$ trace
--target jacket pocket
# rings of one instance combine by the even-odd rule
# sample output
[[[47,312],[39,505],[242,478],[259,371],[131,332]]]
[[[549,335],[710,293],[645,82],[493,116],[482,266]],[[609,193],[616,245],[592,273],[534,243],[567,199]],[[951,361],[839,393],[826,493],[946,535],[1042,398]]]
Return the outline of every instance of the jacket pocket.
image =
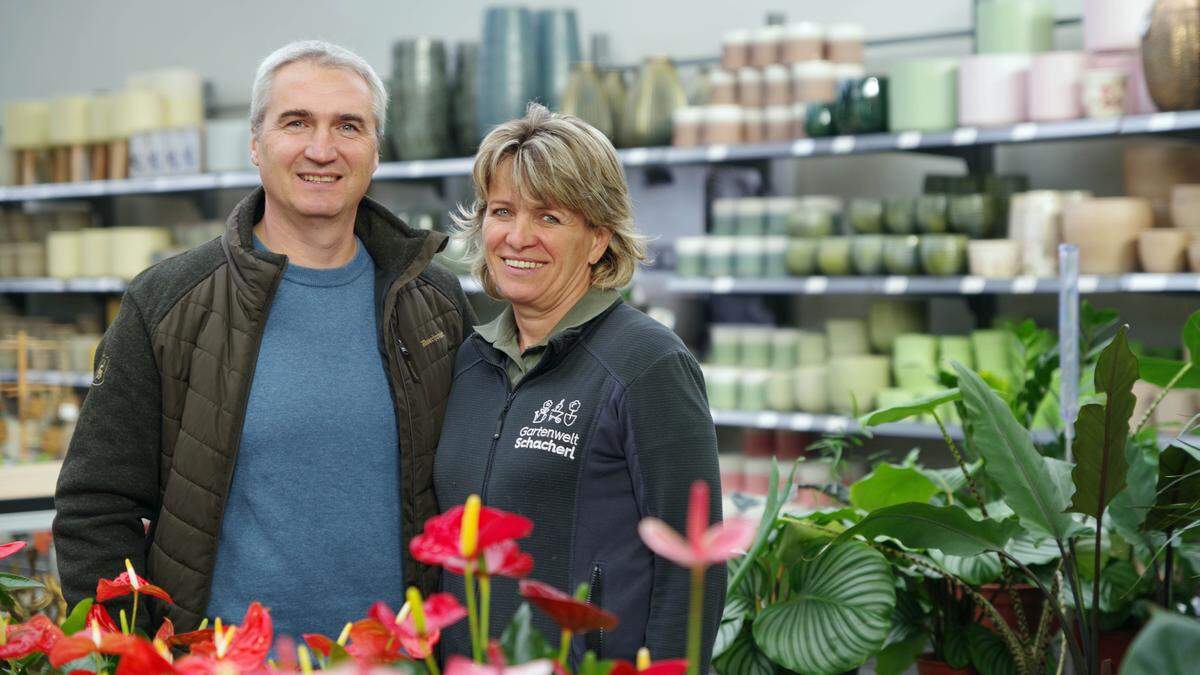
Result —
[[[597,607],[604,608],[604,562],[593,562],[590,575],[587,602]],[[604,658],[605,629],[598,630],[587,633],[585,645],[587,650],[594,652],[598,659]]]

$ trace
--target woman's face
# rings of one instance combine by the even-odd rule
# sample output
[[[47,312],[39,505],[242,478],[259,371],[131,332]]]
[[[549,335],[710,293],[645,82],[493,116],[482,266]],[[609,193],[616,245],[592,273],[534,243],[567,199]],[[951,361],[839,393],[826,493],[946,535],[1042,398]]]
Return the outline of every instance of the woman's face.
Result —
[[[582,214],[551,204],[543,204],[525,200],[517,193],[512,180],[512,160],[508,159],[500,164],[488,188],[487,208],[482,229],[485,258],[488,271],[501,296],[517,307],[543,311],[553,310],[568,302],[572,304],[585,293],[591,283],[591,265],[600,259],[609,244],[611,232],[605,228],[590,228]]]

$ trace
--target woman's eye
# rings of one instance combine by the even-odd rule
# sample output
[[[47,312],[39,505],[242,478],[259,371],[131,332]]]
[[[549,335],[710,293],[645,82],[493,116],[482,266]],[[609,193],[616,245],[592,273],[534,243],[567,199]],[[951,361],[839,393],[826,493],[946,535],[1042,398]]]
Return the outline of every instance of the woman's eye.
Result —
[[[509,209],[502,207],[498,207],[492,211],[492,215],[503,217],[510,215]]]
[[[543,215],[543,220],[549,223],[554,224],[559,224],[560,220],[555,216],[548,214]]]

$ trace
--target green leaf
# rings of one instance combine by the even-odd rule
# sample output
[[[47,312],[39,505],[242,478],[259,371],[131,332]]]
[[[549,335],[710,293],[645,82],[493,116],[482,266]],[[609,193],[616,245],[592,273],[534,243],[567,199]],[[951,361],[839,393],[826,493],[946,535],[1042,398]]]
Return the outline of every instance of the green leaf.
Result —
[[[86,623],[87,615],[93,606],[94,600],[91,598],[85,598],[76,605],[71,611],[61,627],[65,635],[73,635],[86,627]]]
[[[1127,540],[1136,541],[1141,539],[1140,530],[1155,502],[1156,483],[1158,474],[1158,450],[1153,446],[1143,446],[1131,439],[1126,445],[1126,461],[1128,468],[1126,475],[1126,487],[1113,498],[1107,513],[1108,521],[1118,533]]]
[[[1190,355],[1190,360],[1194,368],[1200,368],[1200,310],[1196,310],[1188,319],[1185,323],[1182,333],[1182,340]]]
[[[1057,560],[1061,557],[1061,552],[1057,545],[1052,539],[1043,537],[1037,538],[1024,532],[1017,535],[1006,547],[1007,552],[1024,565],[1029,566],[1048,564]]]
[[[0,589],[8,593],[25,590],[39,590],[44,589],[43,584],[37,581],[22,576],[4,573],[0,573]]]
[[[1157,495],[1154,506],[1146,520],[1145,526],[1150,529],[1164,531],[1171,529],[1179,529],[1197,521],[1200,516],[1200,452],[1180,445],[1171,445],[1164,450],[1159,459],[1158,481],[1156,489]]]
[[[991,552],[967,557],[948,555],[943,554],[937,551],[930,551],[930,558],[948,573],[971,585],[976,586],[996,581],[1002,575],[1002,567],[998,556]]]
[[[1002,550],[1007,542],[1021,529],[1015,520],[998,521],[974,519],[964,510],[956,506],[935,506],[927,504],[907,503],[880,509],[869,514],[861,521],[841,535],[837,541],[843,541],[856,534],[870,539],[883,535],[894,538],[909,548],[938,550],[950,555],[971,556],[990,550]]]
[[[874,426],[887,423],[897,422],[914,416],[931,413],[942,405],[960,400],[961,395],[957,388],[944,391],[917,398],[902,405],[876,410],[860,418],[860,424],[864,427]]]
[[[777,461],[773,456],[771,464],[770,480],[767,498],[762,518],[759,523],[755,537],[748,552],[742,559],[742,563],[729,582],[729,588],[737,590],[749,569],[749,565],[755,561],[765,546],[770,534],[775,527],[776,521],[787,495],[779,492],[779,470]],[[794,485],[796,473],[802,460],[797,460],[793,465],[786,484],[789,488]]]
[[[967,632],[972,665],[980,675],[1019,675],[1013,658],[1004,641],[1000,636],[977,624],[971,626]]]
[[[733,644],[741,632],[745,622],[745,616],[738,616],[735,618],[727,620],[722,620],[718,627],[717,635],[714,644],[711,658],[716,659],[726,652]]]
[[[967,630],[968,626],[960,625],[949,625],[942,646],[942,658],[951,666],[955,668],[967,668],[971,663],[970,645]]]
[[[1001,488],[1009,505],[1027,528],[1064,540],[1075,530],[1075,524],[1065,512],[1067,502],[1061,491],[1047,471],[1044,459],[1034,448],[1029,432],[1018,423],[1005,403],[978,375],[955,363],[969,421],[973,429],[973,445],[985,461],[984,470]]]
[[[792,571],[793,600],[767,607],[756,618],[753,628],[755,642],[776,663],[791,670],[808,674],[840,673],[861,665],[882,647],[889,631],[891,615],[896,601],[894,582],[888,563],[881,554],[860,543],[833,545],[814,561],[800,563]]]
[[[927,635],[922,634],[904,641],[894,643],[886,647],[876,655],[875,668],[876,675],[901,675],[908,671],[918,657],[925,652],[929,641]]]
[[[728,648],[720,656],[713,659],[713,668],[722,675],[776,675],[777,668],[770,658],[759,649],[749,631],[742,631]]]
[[[1140,379],[1160,387],[1165,387],[1187,364],[1181,360],[1142,356],[1138,358]],[[1200,389],[1200,368],[1194,366],[1174,385],[1174,389]]]
[[[1101,354],[1095,372],[1096,391],[1105,395],[1105,405],[1089,404],[1082,407],[1075,423],[1075,437],[1072,450],[1076,465],[1072,475],[1075,487],[1075,492],[1070,508],[1074,512],[1100,518],[1111,500],[1124,488],[1128,467],[1125,457],[1125,448],[1130,429],[1129,424],[1137,400],[1131,389],[1138,378],[1138,366],[1136,358],[1128,346],[1125,327],[1122,327],[1109,345]]]
[[[920,467],[917,469],[938,487],[939,491],[946,493],[948,495],[953,495],[966,486],[967,482],[966,477],[961,469],[957,467],[938,469],[932,469]]]
[[[1108,613],[1120,612],[1128,609],[1149,587],[1148,578],[1145,582],[1130,562],[1123,560],[1115,560],[1103,568],[1101,572],[1100,599],[1100,611]]]
[[[1150,621],[1134,640],[1121,665],[1120,675],[1187,675],[1196,671],[1197,645],[1200,645],[1200,621],[1163,611],[1153,613]]]
[[[850,486],[850,504],[857,508],[870,511],[907,502],[928,502],[938,491],[938,487],[917,469],[910,467],[901,467],[886,463],[881,463],[875,467],[872,473]]]
[[[553,658],[557,656],[557,650],[548,644],[540,631],[532,625],[532,614],[528,603],[522,603],[502,633],[500,641],[501,647],[509,663],[525,663],[529,661],[544,658]]]

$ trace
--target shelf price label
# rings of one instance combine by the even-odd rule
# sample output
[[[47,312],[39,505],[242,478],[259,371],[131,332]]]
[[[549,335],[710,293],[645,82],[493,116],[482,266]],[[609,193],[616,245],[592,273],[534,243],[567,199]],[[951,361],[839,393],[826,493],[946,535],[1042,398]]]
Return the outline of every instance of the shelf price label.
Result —
[[[761,412],[763,413],[758,413],[754,419],[754,425],[759,428],[768,429],[774,429],[779,427],[780,423],[780,416],[778,413],[770,412]]]
[[[922,133],[914,131],[908,131],[898,134],[896,141],[896,148],[903,150],[910,150],[920,147],[922,140]]]
[[[1014,278],[1012,284],[1012,292],[1015,294],[1031,294],[1035,292],[1037,284],[1037,277],[1030,275],[1022,275]]]
[[[808,156],[812,155],[815,149],[815,142],[811,139],[800,139],[793,142],[791,151],[794,156]]]
[[[726,294],[732,292],[735,286],[735,281],[733,277],[718,277],[713,279],[711,287],[713,293],[720,294]]]
[[[809,431],[813,429],[814,419],[811,414],[803,413],[798,413],[790,416],[789,421],[789,428],[794,431]]]
[[[885,278],[883,286],[883,293],[886,295],[902,295],[907,292],[909,284],[909,279],[905,276],[890,276]]]
[[[961,128],[955,130],[952,136],[952,144],[956,146],[974,145],[978,138],[978,129],[971,127]]]
[[[960,280],[959,290],[961,294],[968,295],[976,295],[982,293],[986,285],[986,279],[976,276],[965,276]]]
[[[426,172],[426,164],[422,161],[413,161],[408,164],[409,175],[415,178],[424,176]]]
[[[1030,141],[1036,138],[1038,133],[1038,126],[1034,123],[1022,123],[1013,127],[1011,135],[1011,140],[1015,142],[1025,142]]]
[[[649,154],[646,148],[635,148],[628,151],[626,158],[625,163],[631,166],[639,166],[643,165],[648,161]]]
[[[827,291],[828,285],[828,278],[823,276],[811,276],[805,279],[804,286],[804,294],[815,295],[823,294]]]
[[[705,154],[706,160],[710,162],[721,162],[728,158],[729,152],[729,146],[722,144],[718,145],[713,145],[708,147]]]
[[[1131,292],[1161,292],[1167,289],[1169,282],[1168,276],[1163,274],[1129,274],[1122,278],[1122,286],[1127,290]]]
[[[856,146],[856,138],[853,136],[843,135],[833,139],[831,150],[833,154],[848,154],[853,152]]]
[[[1078,278],[1077,288],[1081,294],[1086,294],[1095,293],[1099,286],[1099,277],[1092,275],[1083,275]]]
[[[1177,115],[1173,112],[1156,113],[1150,117],[1148,124],[1148,130],[1152,132],[1163,132],[1173,130],[1177,124]]]

